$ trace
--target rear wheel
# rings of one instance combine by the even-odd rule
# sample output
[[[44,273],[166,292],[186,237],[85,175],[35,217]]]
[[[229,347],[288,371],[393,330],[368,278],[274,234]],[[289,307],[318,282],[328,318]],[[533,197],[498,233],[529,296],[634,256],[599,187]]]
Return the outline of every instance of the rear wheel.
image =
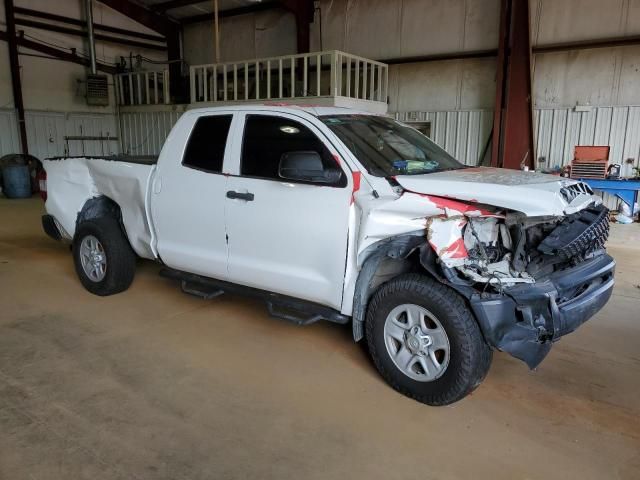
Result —
[[[83,286],[92,293],[102,296],[114,294],[126,290],[131,284],[134,278],[136,257],[118,221],[109,217],[103,217],[82,222],[77,229],[73,244],[73,253],[76,272]]]
[[[461,399],[470,393],[482,382],[490,367],[492,352],[484,340],[478,325],[462,298],[453,290],[423,275],[407,274],[398,277],[383,285],[374,295],[368,307],[366,326],[366,335],[370,353],[377,368],[385,380],[396,390],[423,403],[431,405],[446,405]]]

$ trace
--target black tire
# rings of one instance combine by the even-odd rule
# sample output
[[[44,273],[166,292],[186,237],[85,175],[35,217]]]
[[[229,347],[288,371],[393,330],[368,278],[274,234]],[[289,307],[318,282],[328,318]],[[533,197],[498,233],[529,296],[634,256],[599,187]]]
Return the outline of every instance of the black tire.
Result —
[[[82,222],[76,230],[73,243],[73,255],[76,272],[83,286],[90,292],[96,295],[105,296],[115,294],[127,290],[133,281],[136,263],[136,257],[118,221],[109,217],[101,217]],[[83,268],[80,257],[80,247],[84,238],[90,235],[95,237],[103,247],[106,260],[106,269],[104,277],[101,281],[95,281],[86,274]]]
[[[485,341],[474,317],[462,298],[452,289],[424,275],[416,274],[403,274],[382,285],[373,296],[368,306],[365,329],[369,352],[377,369],[389,385],[399,392],[422,403],[434,406],[451,404],[463,398],[474,390],[484,379],[489,369],[492,358],[492,351]],[[425,308],[436,317],[447,335],[450,347],[449,362],[443,374],[434,380],[425,382],[412,379],[396,366],[389,353],[385,343],[384,325],[388,315],[396,307],[403,304],[413,304]]]

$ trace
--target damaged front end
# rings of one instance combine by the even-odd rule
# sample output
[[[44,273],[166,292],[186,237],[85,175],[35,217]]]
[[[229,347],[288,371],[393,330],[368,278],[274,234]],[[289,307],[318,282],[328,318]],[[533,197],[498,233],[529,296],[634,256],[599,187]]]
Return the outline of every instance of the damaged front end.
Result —
[[[421,262],[426,269],[467,298],[488,344],[526,362],[530,368],[535,368],[545,357],[554,341],[574,330],[601,309],[609,299],[613,290],[615,262],[603,249],[608,235],[608,211],[603,205],[594,203],[579,211],[563,217],[528,217],[524,214],[429,196],[445,213],[427,220],[427,240],[432,249],[424,248],[421,253]]]

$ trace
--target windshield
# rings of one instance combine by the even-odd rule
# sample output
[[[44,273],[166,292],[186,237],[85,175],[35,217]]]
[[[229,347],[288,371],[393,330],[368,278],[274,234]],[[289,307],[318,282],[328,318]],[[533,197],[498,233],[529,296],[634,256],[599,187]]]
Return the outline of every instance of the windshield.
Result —
[[[367,115],[336,115],[319,117],[340,139],[351,151],[371,175],[384,177],[398,175],[416,175],[465,168],[465,166],[456,160],[427,137],[416,130],[387,117]]]

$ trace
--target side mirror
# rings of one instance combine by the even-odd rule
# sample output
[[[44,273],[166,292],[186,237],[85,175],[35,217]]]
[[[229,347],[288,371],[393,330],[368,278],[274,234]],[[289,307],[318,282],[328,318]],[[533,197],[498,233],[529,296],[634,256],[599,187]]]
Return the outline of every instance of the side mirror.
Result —
[[[324,169],[321,157],[317,152],[311,151],[296,151],[284,153],[281,157],[279,164],[279,176],[284,179],[329,184],[337,183],[341,176],[341,171],[337,169]]]

